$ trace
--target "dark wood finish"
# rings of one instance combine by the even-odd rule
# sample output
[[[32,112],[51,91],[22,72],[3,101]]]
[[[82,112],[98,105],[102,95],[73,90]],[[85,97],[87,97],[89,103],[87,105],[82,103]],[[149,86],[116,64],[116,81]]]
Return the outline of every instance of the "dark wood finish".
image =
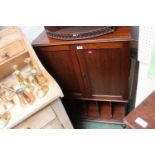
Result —
[[[87,120],[100,121],[100,122],[123,123],[122,119],[124,118],[126,111],[126,104],[117,102],[99,101],[85,101],[79,100],[76,105],[78,110],[77,115],[82,119]],[[72,104],[74,103],[69,103]]]
[[[66,46],[68,47],[63,46],[64,48],[64,49],[60,46],[61,47],[53,48],[57,51],[52,50],[52,53],[51,50],[52,47],[38,49],[38,56],[42,61],[48,71],[49,71],[59,84],[63,91],[66,97],[77,97],[77,98],[81,97],[83,92],[86,89],[82,87],[84,86],[84,85],[82,80],[80,70],[78,66],[78,62],[76,58],[75,60],[76,54],[72,49],[72,47]],[[43,51],[45,50],[46,52]]]
[[[110,97],[111,96],[115,96],[117,100],[122,99],[127,100],[128,98],[127,93],[128,95],[127,88],[128,84],[129,68],[128,63],[129,65],[129,51],[127,45],[129,44],[117,42],[115,43],[109,44],[109,46],[105,46],[104,42],[98,46],[98,44],[93,44],[92,49],[86,50],[77,50],[77,54],[79,63],[80,64],[80,68],[82,68],[82,73],[83,79],[87,89],[85,90],[91,99],[91,97],[93,97],[97,99],[98,96],[104,100],[105,95]],[[87,46],[87,44],[82,44],[82,48],[83,47]]]
[[[145,100],[130,113],[124,118],[125,125],[126,123],[129,127],[137,129],[155,129],[155,91],[151,93]],[[136,123],[135,121],[138,117],[142,119],[143,120],[149,124],[145,127],[142,126]]]
[[[119,103],[113,104],[113,105],[112,109],[113,107],[112,114],[112,118],[116,120],[122,121],[122,120],[124,117],[126,113],[126,106],[128,105],[121,103],[117,102]]]
[[[60,45],[58,46],[49,46],[39,47],[39,50],[43,52],[50,52],[55,51],[53,52],[63,51],[67,51],[72,49],[70,47],[72,46],[66,45]]]
[[[74,122],[76,125],[76,120],[80,120],[79,119],[92,121],[101,122],[121,124],[124,124],[122,120],[123,119],[125,115],[126,109],[125,103],[114,102],[102,101],[98,101],[80,100],[72,100],[63,98],[63,102],[67,111],[68,114],[74,125]]]
[[[88,110],[89,104],[87,104],[87,102],[82,100],[78,100],[77,107],[79,107],[78,110],[79,110],[78,113],[78,117],[82,118],[84,115],[84,117],[88,117]],[[90,110],[89,113],[90,115]]]
[[[88,118],[96,119],[99,118],[99,109],[98,102],[96,101],[87,101],[86,105],[87,103],[88,105],[87,104],[88,108]]]
[[[91,100],[92,103],[87,107],[88,113],[87,117],[85,112],[84,117],[88,118],[99,119],[104,119],[104,115],[111,115],[105,118],[108,119],[120,121],[124,117],[126,105],[128,101],[128,88],[129,66],[129,42],[131,39],[131,32],[129,27],[118,27],[114,33],[90,39],[70,41],[59,40],[48,38],[44,31],[33,43],[33,47],[35,48],[36,52],[40,59],[47,69],[51,74],[57,81],[61,87],[65,95],[65,98],[72,99],[78,99],[83,100],[86,102]],[[103,107],[99,106],[95,106],[100,102],[97,101],[107,101]],[[94,111],[98,109],[98,117]],[[108,109],[104,111],[104,106]],[[99,115],[101,109],[102,116]],[[115,101],[118,104],[114,104]],[[90,117],[91,113],[93,117]],[[97,102],[97,104],[92,104]]]
[[[72,45],[53,46],[45,47],[40,48],[36,47],[37,53],[40,58],[47,69],[54,77],[58,82],[62,88],[63,92],[64,92],[66,97],[71,97],[84,99],[101,100],[107,100],[118,101],[123,100],[127,101],[128,97],[128,91],[129,59],[129,52],[128,48],[129,44],[125,42],[112,42],[111,44],[107,43],[97,43],[89,45],[90,44],[83,44],[74,46]],[[85,49],[77,49],[77,46],[81,46]]]
[[[112,114],[112,106],[111,102],[102,102],[100,103],[100,107],[101,111],[100,109],[100,115],[101,119],[111,119],[113,115]]]

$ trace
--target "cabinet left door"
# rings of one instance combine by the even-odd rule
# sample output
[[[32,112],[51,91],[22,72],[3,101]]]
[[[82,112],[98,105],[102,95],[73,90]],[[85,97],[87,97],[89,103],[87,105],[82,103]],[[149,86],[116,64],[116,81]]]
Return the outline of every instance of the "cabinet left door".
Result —
[[[73,46],[69,45],[63,45],[59,46],[49,46],[39,47],[35,48],[37,54],[41,61],[45,66],[45,67],[49,72],[55,79],[58,83],[62,89],[63,92],[66,98],[81,98],[84,89],[83,88],[84,85],[82,80],[79,66],[78,61],[76,57],[76,53],[74,50]]]

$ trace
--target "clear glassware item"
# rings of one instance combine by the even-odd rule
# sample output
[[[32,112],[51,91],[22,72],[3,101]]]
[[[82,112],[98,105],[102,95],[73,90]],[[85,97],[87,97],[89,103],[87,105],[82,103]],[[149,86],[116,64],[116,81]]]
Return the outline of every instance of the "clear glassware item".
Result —
[[[40,98],[45,96],[48,92],[48,86],[46,85],[40,86],[39,84],[37,91],[37,96],[40,97]]]
[[[30,72],[30,75],[34,74],[35,71],[35,75],[37,79],[37,81],[41,84],[43,84],[47,82],[47,80],[43,75],[39,73],[35,67],[33,66],[32,61],[30,57],[26,58],[25,58],[24,62],[28,65],[29,65],[30,69],[29,74]]]
[[[37,81],[42,85],[46,84],[47,83],[47,79],[41,74],[37,74],[39,75],[36,75]]]
[[[0,103],[0,128],[3,128],[7,125],[11,118],[11,112],[7,110],[6,106],[4,106],[6,105],[1,102]]]
[[[47,94],[48,90],[48,87],[46,83],[47,83],[47,79],[41,74],[40,73],[39,75],[37,70],[33,65],[30,58],[26,58],[24,61],[26,64],[30,66],[29,77],[28,75],[28,80],[37,86],[37,93],[36,91],[37,96],[41,98],[42,97],[43,97]]]
[[[31,58],[29,57],[28,57],[24,59],[24,62],[28,65],[30,66],[30,71],[33,67],[33,66],[31,62]]]
[[[28,91],[26,92],[33,93],[34,89],[34,86],[26,81],[21,73],[18,69],[18,67],[19,66],[15,65],[13,67],[14,72],[13,73],[17,78],[19,83],[20,83],[21,86],[26,87],[24,88]]]
[[[9,110],[15,106],[14,97],[15,93],[12,91],[13,89],[3,84],[4,85],[0,85],[0,97],[1,101],[5,104],[8,110]],[[6,89],[7,88],[9,89]]]
[[[38,79],[37,77],[37,73],[36,70],[32,70],[31,73],[33,75],[35,83],[36,83],[37,87],[37,93],[36,93],[39,98],[40,96],[40,98],[45,96],[47,93],[49,88],[48,87],[45,83],[41,83]]]
[[[30,69],[29,68],[27,79],[29,82],[35,84],[35,82],[32,74],[31,73],[32,70],[36,70],[37,73],[37,70],[36,69],[33,65],[30,57],[26,57],[28,58],[25,58],[24,62],[28,65]]]
[[[2,93],[0,97],[1,99],[5,104],[8,110],[12,109],[15,105],[14,99],[14,95],[13,92],[5,90],[3,94]]]

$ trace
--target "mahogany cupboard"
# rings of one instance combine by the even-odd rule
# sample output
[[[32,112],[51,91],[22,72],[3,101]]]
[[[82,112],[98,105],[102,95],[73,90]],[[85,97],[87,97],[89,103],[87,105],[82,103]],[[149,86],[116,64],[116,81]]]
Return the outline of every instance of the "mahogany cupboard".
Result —
[[[130,27],[117,27],[115,32],[113,33],[90,39],[69,41],[52,39],[47,37],[46,32],[44,32],[33,42],[33,46],[38,56],[44,65],[47,69],[57,81],[61,87],[65,95],[65,99],[70,99],[73,104],[77,104],[76,110],[79,111],[79,115],[83,118],[88,119],[117,122],[121,122],[125,114],[126,108],[128,101],[128,88],[129,66],[129,45],[131,37]]]

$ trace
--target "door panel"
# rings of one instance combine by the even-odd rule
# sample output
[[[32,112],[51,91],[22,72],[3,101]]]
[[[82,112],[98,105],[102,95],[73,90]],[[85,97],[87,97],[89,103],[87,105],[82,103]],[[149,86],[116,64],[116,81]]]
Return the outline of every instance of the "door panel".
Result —
[[[123,75],[122,64],[123,59],[122,54],[123,51],[122,48],[105,48],[103,49],[81,50],[77,51],[77,53],[81,68],[85,70],[82,71],[88,76],[85,77],[87,81],[88,88],[92,91],[88,93],[90,93],[92,97],[112,96],[118,98],[116,99],[121,99],[123,98],[122,75]]]
[[[47,69],[56,80],[62,89],[67,98],[67,96],[75,96],[77,97],[82,95],[82,90],[81,85],[82,87],[80,74],[81,76],[80,72],[79,67],[77,63],[76,56],[74,51],[46,51],[45,49],[46,52],[39,52],[38,50],[38,54],[39,58],[43,61],[43,63]],[[44,51],[44,49],[42,49],[43,51]]]
[[[66,97],[74,98],[79,99],[85,99],[113,101],[126,101],[128,98],[128,86],[129,64],[129,42],[111,42],[107,43],[86,44],[76,45],[71,45],[53,46],[41,47],[37,49],[37,53],[40,59],[47,69],[56,80],[61,87]]]

